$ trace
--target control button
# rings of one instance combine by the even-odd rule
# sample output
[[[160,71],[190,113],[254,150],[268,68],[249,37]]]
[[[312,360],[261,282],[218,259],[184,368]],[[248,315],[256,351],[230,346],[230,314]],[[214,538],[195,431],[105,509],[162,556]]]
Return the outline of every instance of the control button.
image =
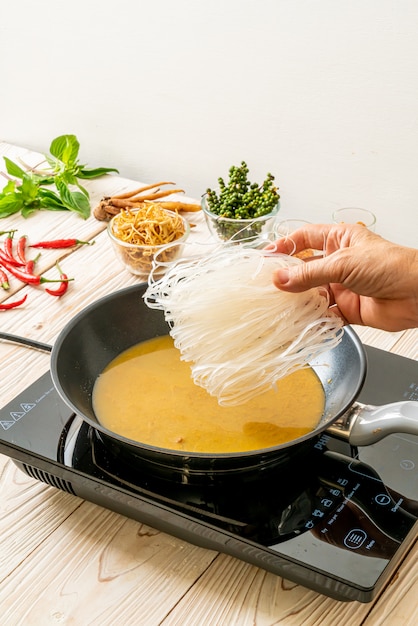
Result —
[[[333,500],[327,498],[323,498],[321,501],[321,503],[324,507],[329,508],[333,505]]]
[[[344,478],[338,478],[336,482],[342,486],[346,486],[348,484],[348,480]]]
[[[352,549],[356,549],[360,548],[367,538],[366,532],[360,529],[353,529],[348,533],[344,539],[344,545],[348,548]]]
[[[386,494],[379,494],[375,496],[375,502],[380,505],[382,506],[386,506],[390,504],[391,502],[391,498]]]
[[[408,471],[412,470],[415,468],[415,464],[412,460],[408,459],[403,459],[400,463],[401,470],[402,469]]]

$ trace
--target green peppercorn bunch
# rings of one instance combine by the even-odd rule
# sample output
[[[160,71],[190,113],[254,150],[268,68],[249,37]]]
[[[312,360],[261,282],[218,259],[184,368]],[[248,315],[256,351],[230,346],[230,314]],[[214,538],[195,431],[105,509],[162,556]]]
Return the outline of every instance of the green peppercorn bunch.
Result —
[[[240,239],[251,239],[257,236],[262,230],[263,222],[253,222],[247,225],[230,223],[221,219],[232,220],[253,220],[270,214],[276,207],[280,198],[277,188],[274,184],[274,176],[269,172],[262,185],[250,182],[248,178],[249,168],[243,160],[240,166],[232,166],[229,170],[229,179],[226,184],[223,178],[218,179],[219,189],[218,193],[208,187],[206,193],[206,205],[209,211],[219,217],[216,221],[216,229],[222,240],[232,239],[237,233]]]

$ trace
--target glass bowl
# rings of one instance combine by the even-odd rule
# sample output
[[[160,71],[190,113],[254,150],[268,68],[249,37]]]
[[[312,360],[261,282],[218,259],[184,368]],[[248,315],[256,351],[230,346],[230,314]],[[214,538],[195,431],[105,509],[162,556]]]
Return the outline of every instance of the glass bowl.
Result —
[[[172,216],[177,216],[182,221],[183,227],[183,235],[160,245],[139,245],[123,241],[118,238],[116,225],[118,214],[113,217],[108,224],[107,231],[116,256],[124,268],[128,270],[129,272],[146,280],[152,269],[154,276],[164,272],[164,263],[167,268],[169,263],[180,257],[183,251],[184,245],[190,233],[190,226],[188,221],[183,217],[171,211],[165,210],[166,213]],[[155,267],[154,259],[158,256],[158,267]]]
[[[268,240],[272,232],[272,225],[279,210],[280,204],[278,200],[276,207],[270,213],[256,218],[248,219],[236,219],[223,217],[213,213],[208,209],[206,195],[202,196],[201,205],[206,221],[208,227],[213,237],[223,242],[238,243],[253,245],[259,244],[261,240]]]
[[[301,219],[285,219],[274,224],[273,233],[274,231],[274,239],[278,239],[283,237],[287,237],[293,232],[310,224],[311,222]]]
[[[365,226],[371,231],[375,231],[376,221],[376,217],[373,212],[366,209],[354,207],[346,207],[335,210],[332,216],[334,223],[340,223],[359,224]]]

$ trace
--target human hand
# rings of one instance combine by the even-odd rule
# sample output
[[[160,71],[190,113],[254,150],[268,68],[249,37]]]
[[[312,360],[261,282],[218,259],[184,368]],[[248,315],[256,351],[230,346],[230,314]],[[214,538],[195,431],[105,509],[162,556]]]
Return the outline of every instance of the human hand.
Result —
[[[390,331],[394,331],[418,327],[418,250],[394,244],[373,233],[363,226],[346,224],[331,225],[325,224],[312,224],[298,230],[268,246],[268,250],[288,254],[298,253],[307,249],[323,250],[323,257],[314,257],[302,264],[284,269],[279,269],[274,272],[273,281],[276,287],[286,292],[298,292],[322,285],[326,287],[330,294],[330,304],[346,323],[366,325]]]

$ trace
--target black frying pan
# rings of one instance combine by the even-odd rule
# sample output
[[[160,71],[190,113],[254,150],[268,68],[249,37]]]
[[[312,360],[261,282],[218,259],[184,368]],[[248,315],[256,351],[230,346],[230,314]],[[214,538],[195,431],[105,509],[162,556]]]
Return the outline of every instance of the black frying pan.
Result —
[[[360,340],[351,327],[346,327],[341,344],[310,363],[323,383],[326,399],[324,414],[318,425],[311,433],[293,441],[266,449],[247,452],[216,454],[191,453],[155,447],[136,442],[114,433],[105,428],[98,422],[92,407],[92,393],[96,379],[106,366],[119,354],[137,343],[159,336],[167,334],[169,329],[162,312],[147,308],[142,297],[148,285],[143,283],[119,291],[97,301],[79,313],[61,332],[52,350],[51,373],[54,384],[58,392],[70,408],[92,426],[112,445],[127,447],[139,458],[158,465],[180,468],[186,472],[241,472],[278,463],[293,457],[327,429],[344,434],[345,425],[335,425],[338,419],[349,423],[348,436],[353,445],[365,445],[391,432],[411,432],[418,435],[418,403],[410,402],[387,405],[395,415],[387,414],[386,408],[376,416],[380,421],[378,427],[373,426],[373,408],[362,407],[355,403],[366,376],[366,355]],[[357,431],[352,425],[353,420],[357,425]],[[137,393],[147,393],[145,389]]]

